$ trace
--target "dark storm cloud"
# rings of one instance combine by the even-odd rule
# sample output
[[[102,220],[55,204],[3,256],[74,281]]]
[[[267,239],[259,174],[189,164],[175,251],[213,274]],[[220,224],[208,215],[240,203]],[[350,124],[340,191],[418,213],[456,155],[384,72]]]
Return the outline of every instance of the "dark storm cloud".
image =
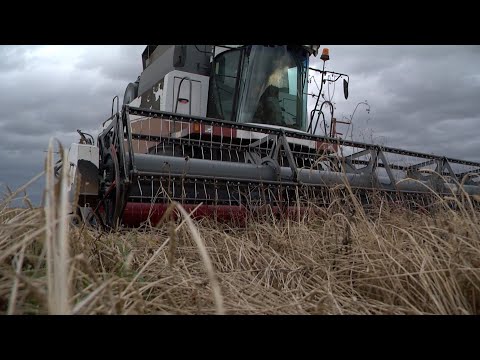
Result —
[[[67,47],[11,46],[2,46],[0,50],[0,134],[0,183],[7,184],[15,189],[43,170],[46,149],[51,137],[57,137],[67,148],[71,142],[77,140],[76,128],[94,132],[110,114],[112,97],[119,94],[120,99],[128,82],[134,81],[141,71],[141,53],[143,46],[124,47],[120,46]],[[33,187],[35,201],[40,200],[41,181]]]
[[[353,120],[354,139],[379,142],[386,145],[480,161],[480,46],[344,46],[326,45],[330,50],[331,59],[327,64],[327,69],[350,74],[350,96],[348,100],[343,99],[341,84],[335,88],[336,118],[349,117],[359,102],[368,100],[372,111],[368,115],[363,105],[359,106]],[[126,85],[136,79],[142,70],[141,56],[144,46],[68,46],[64,47],[14,46],[0,46],[0,150],[0,183],[7,183],[13,188],[20,186],[42,170],[49,139],[56,136],[66,147],[78,138],[76,129],[95,132],[110,114],[112,97],[118,94],[121,99]],[[37,192],[36,200],[40,199],[42,181],[31,189]],[[317,59],[310,65],[320,68],[321,62]],[[312,81],[310,92],[318,90]],[[346,126],[338,130],[345,133]],[[310,107],[315,103],[309,98]],[[325,97],[329,96],[325,87]]]
[[[12,191],[28,182],[42,171],[44,167],[45,152],[41,151],[41,146],[33,149],[25,149],[20,147],[16,150],[0,150],[1,157],[0,168],[0,200],[6,192],[8,185]],[[27,193],[35,203],[39,202],[41,198],[44,185],[44,179],[40,178],[27,189]],[[14,202],[17,206],[21,204],[20,202]],[[23,196],[23,192],[19,196]]]

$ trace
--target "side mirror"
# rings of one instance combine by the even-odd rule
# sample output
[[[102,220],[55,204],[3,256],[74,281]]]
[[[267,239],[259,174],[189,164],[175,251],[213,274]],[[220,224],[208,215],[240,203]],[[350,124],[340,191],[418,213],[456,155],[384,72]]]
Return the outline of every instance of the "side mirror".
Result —
[[[348,88],[349,84],[346,79],[343,79],[343,83],[344,95],[345,99],[348,99],[349,93]]]

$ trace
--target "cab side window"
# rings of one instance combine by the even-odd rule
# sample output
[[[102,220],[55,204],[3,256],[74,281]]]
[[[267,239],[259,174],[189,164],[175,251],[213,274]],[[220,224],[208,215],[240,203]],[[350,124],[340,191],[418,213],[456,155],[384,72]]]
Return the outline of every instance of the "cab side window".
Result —
[[[211,78],[210,82],[209,99],[207,110],[207,116],[210,117],[233,121],[233,107],[238,77],[238,73],[241,51],[236,49],[224,52],[217,56],[214,61],[214,74]]]

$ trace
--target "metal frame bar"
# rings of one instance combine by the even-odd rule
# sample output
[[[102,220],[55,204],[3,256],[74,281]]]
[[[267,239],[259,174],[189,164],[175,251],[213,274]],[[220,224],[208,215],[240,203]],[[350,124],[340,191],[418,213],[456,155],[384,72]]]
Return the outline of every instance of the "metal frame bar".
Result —
[[[281,129],[276,129],[254,124],[245,124],[223,120],[194,116],[189,116],[150,109],[145,109],[124,105],[124,110],[130,114],[135,115],[149,117],[164,117],[170,120],[186,121],[197,122],[203,124],[231,127],[238,130],[255,131],[270,134],[283,135],[294,138],[307,140],[318,141],[330,144],[336,144],[353,147],[361,148],[367,150],[375,150],[379,149],[384,152],[421,158],[432,160],[439,160],[444,159],[451,163],[480,167],[480,163],[424,153],[413,151],[409,151],[397,148],[389,147],[383,147],[373,144],[328,137],[320,135],[316,135]]]

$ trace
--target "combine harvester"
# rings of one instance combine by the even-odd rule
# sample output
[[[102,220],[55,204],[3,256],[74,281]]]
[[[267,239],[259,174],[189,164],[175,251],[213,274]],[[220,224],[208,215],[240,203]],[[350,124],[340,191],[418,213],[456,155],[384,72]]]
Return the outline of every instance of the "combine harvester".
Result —
[[[227,221],[244,218],[252,210],[267,209],[276,214],[296,214],[311,201],[320,205],[329,204],[333,193],[347,186],[367,205],[378,192],[394,200],[409,201],[425,206],[433,193],[448,195],[459,193],[461,184],[468,195],[480,194],[479,182],[480,163],[461,160],[342,139],[336,131],[341,122],[335,120],[333,103],[321,99],[323,85],[343,79],[344,97],[348,98],[349,75],[324,70],[329,56],[328,48],[322,51],[323,70],[309,68],[309,58],[318,56],[319,45],[254,45],[232,46],[190,45],[148,45],[142,54],[143,71],[136,81],[127,85],[121,110],[118,97],[113,98],[111,117],[105,121],[96,142],[93,137],[80,131],[81,140],[70,147],[69,158],[72,178],[71,193],[78,193],[78,212],[86,222],[94,214],[106,227],[139,226],[148,219],[154,224],[162,217],[172,200],[179,202],[188,210],[196,209],[195,216],[207,216]],[[321,88],[318,95],[309,94],[308,85],[311,70],[321,74]],[[311,95],[316,96],[315,109],[307,113],[307,99]]]

